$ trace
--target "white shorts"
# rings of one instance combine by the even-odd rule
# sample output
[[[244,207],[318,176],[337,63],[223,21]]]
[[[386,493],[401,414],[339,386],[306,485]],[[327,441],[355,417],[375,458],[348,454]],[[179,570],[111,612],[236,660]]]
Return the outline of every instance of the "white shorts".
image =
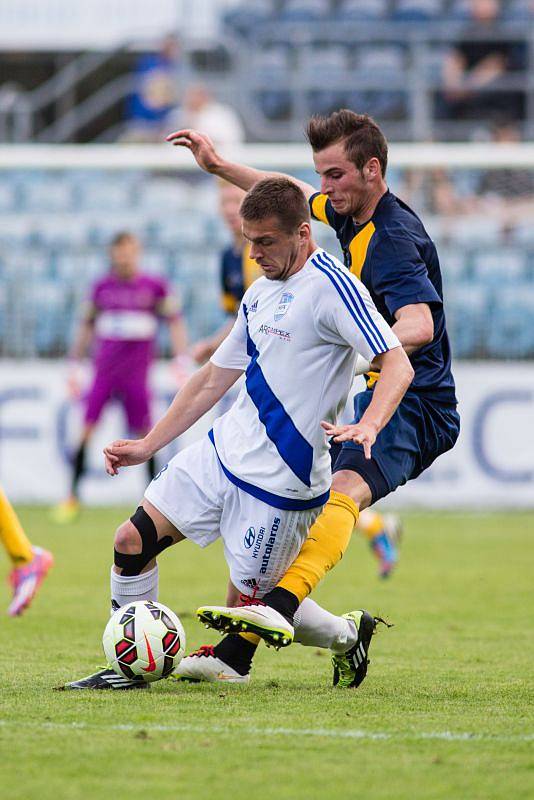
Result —
[[[303,510],[284,510],[269,506],[231,483],[223,472],[214,447],[206,435],[199,441],[181,451],[171,460],[148,486],[144,496],[185,536],[204,548],[221,536],[232,583],[246,594],[253,594],[256,589],[259,598],[275,586],[298,554],[310,528],[321,511],[322,507]]]

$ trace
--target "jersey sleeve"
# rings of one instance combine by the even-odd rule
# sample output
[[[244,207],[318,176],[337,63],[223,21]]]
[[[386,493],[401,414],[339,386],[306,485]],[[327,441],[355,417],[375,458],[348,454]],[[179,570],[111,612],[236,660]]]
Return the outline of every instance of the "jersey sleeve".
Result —
[[[342,226],[343,222],[346,218],[340,215],[335,212],[327,195],[318,192],[309,197],[309,205],[312,218],[328,225],[337,231]]]
[[[373,251],[371,275],[372,287],[375,295],[383,297],[386,306],[391,315],[404,306],[413,304],[424,303],[431,305],[442,305],[442,300],[431,281],[429,277],[427,268],[414,242],[405,236],[399,235],[384,234],[378,240]]]
[[[247,350],[247,323],[245,310],[246,306],[241,302],[235,322],[230,332],[220,345],[212,356],[210,361],[221,368],[246,370],[250,360]]]
[[[375,356],[400,346],[398,338],[376,308],[365,286],[346,269],[330,270],[326,276],[329,282],[320,294],[317,318],[319,331],[327,341],[348,345],[369,361],[373,361]]]

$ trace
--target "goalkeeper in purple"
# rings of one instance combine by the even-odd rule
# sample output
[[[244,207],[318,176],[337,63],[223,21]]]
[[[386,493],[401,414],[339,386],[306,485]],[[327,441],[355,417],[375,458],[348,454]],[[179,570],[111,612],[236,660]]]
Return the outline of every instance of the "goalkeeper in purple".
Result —
[[[54,518],[59,522],[68,522],[76,516],[79,510],[79,485],[85,471],[87,445],[106,405],[113,400],[119,402],[123,407],[129,431],[137,436],[142,436],[151,428],[149,374],[155,353],[155,340],[160,320],[168,323],[173,353],[179,359],[185,355],[187,340],[184,324],[175,300],[171,295],[165,280],[158,276],[144,274],[139,268],[141,249],[139,239],[129,232],[121,232],[114,237],[110,249],[111,268],[108,273],[93,285],[71,353],[70,389],[75,396],[80,394],[77,376],[78,364],[91,347],[94,373],[90,388],[84,399],[84,425],[82,435],[72,462],[71,488],[69,497],[55,509]],[[148,465],[149,477],[153,477],[155,470],[152,460]]]

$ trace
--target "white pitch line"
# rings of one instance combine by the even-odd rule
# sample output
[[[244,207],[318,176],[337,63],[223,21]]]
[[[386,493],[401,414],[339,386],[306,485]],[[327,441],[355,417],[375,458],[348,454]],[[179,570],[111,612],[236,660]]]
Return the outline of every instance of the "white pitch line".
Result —
[[[339,739],[394,741],[426,741],[433,740],[455,742],[521,743],[534,742],[534,733],[511,735],[500,735],[445,731],[425,732],[375,732],[356,729],[290,728],[267,728],[248,726],[229,728],[224,726],[196,725],[185,724],[163,725],[146,723],[132,724],[91,725],[83,722],[62,723],[48,722],[24,722],[0,720],[0,727],[27,727],[48,730],[64,730],[97,731],[105,730],[137,733],[141,731],[159,733],[186,733],[238,735],[271,736],[290,736],[295,737],[310,736]]]

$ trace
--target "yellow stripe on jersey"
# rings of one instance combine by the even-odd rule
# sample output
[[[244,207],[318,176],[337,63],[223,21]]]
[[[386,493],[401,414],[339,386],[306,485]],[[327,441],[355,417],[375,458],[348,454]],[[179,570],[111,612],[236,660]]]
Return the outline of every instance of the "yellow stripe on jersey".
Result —
[[[373,371],[368,373],[367,374],[367,381],[366,385],[368,389],[374,388],[373,387],[379,379],[380,377],[380,372]]]
[[[327,195],[322,194],[318,194],[313,198],[311,206],[312,213],[315,218],[324,223],[329,224],[329,222],[326,213],[326,204],[328,200]]]
[[[261,277],[263,273],[260,267],[255,260],[250,257],[250,246],[247,242],[244,247],[242,253],[242,269],[244,289],[246,291],[249,287],[257,278]]]
[[[370,241],[375,231],[375,225],[370,221],[352,240],[349,246],[351,257],[351,271],[360,279]]]
[[[237,299],[231,294],[227,292],[224,292],[221,297],[221,304],[224,311],[229,314],[236,314],[239,307],[239,303]]]

